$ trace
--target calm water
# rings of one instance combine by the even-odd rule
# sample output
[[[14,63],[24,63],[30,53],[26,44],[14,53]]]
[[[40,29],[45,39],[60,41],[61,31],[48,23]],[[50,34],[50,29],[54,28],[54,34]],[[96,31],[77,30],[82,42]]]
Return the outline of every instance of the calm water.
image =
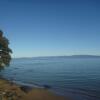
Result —
[[[20,83],[24,83],[28,85],[34,85],[42,87],[44,84],[49,85],[52,87],[51,90],[54,91],[59,94],[67,96],[71,96],[73,100],[100,100],[100,58],[75,58],[57,57],[40,57],[42,58],[36,57],[38,58],[17,59],[13,59],[11,65],[11,66],[0,72],[1,75],[6,78]]]

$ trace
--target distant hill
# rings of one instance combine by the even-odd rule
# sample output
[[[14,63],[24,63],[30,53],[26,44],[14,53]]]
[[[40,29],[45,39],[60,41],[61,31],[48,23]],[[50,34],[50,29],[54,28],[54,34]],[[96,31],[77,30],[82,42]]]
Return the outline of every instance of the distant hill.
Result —
[[[41,59],[45,58],[43,59],[48,58],[100,58],[100,56],[94,55],[72,55],[68,56],[47,56],[35,57],[27,57],[15,58],[13,59],[29,59],[36,58],[34,59],[38,58],[36,59]]]
[[[73,57],[86,58],[100,58],[100,56],[94,55],[73,55],[69,57]]]

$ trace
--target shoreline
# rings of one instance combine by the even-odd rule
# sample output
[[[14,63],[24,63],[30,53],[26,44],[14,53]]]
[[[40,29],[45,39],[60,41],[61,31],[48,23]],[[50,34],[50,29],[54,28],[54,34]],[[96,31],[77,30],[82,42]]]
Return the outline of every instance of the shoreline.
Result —
[[[51,92],[48,88],[44,88],[32,87],[24,85],[18,84],[16,83],[3,78],[0,78],[0,98],[3,98],[1,99],[0,100],[9,100],[7,99],[12,100],[72,100],[68,98],[67,97],[61,96]]]

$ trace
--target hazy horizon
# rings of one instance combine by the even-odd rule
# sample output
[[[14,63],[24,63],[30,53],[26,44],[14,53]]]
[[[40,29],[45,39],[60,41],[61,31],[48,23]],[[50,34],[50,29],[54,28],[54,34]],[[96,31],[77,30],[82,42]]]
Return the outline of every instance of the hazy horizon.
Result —
[[[80,55],[60,55],[54,56],[56,55],[44,56],[30,56],[26,57],[28,56],[20,57],[12,57],[15,58],[34,58],[37,57],[35,58],[42,57],[76,57],[74,56],[79,57],[77,56],[84,57],[100,57],[100,55],[87,55],[89,54],[85,55],[87,54],[83,55],[82,54]]]

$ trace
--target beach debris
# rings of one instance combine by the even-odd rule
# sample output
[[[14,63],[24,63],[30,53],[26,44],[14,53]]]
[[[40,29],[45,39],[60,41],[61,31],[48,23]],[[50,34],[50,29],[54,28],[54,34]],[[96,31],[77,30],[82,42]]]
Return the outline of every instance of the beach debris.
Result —
[[[6,90],[4,91],[0,91],[0,100],[20,100],[21,96],[22,95],[18,95],[15,91]]]

